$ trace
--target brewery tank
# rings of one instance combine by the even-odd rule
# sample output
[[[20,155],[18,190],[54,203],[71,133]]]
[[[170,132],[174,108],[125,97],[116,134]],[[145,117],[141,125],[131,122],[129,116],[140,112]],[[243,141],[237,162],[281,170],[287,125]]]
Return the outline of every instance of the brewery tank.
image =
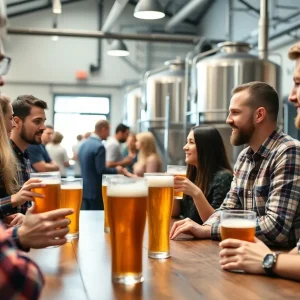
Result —
[[[142,116],[140,122],[140,131],[151,131],[155,137],[157,147],[163,159],[164,167],[168,164],[184,164],[184,152],[182,149],[183,145],[180,138],[183,134],[183,121],[185,117],[184,102],[185,68],[185,62],[179,58],[175,58],[177,59],[165,62],[164,67],[147,72],[144,77],[144,88],[143,95],[144,111],[141,112]]]
[[[249,54],[250,47],[248,43],[234,42],[225,42],[218,45],[219,50],[215,55],[207,57],[198,61],[196,59],[193,64],[192,76],[197,77],[193,79],[197,84],[196,96],[192,101],[192,110],[194,110],[196,116],[196,124],[212,124],[219,129],[226,147],[228,156],[232,162],[235,162],[237,156],[241,149],[230,145],[231,128],[225,124],[231,97],[231,92],[233,88],[241,84],[253,81],[261,81],[270,84],[280,94],[280,67],[276,64],[270,61],[261,59],[256,56]],[[281,109],[279,115],[279,122],[282,122]]]
[[[141,118],[142,100],[142,86],[139,84],[134,84],[136,85],[132,85],[125,87],[124,92],[124,109],[123,122],[128,126],[129,126],[131,131],[136,132],[138,128],[137,121]]]

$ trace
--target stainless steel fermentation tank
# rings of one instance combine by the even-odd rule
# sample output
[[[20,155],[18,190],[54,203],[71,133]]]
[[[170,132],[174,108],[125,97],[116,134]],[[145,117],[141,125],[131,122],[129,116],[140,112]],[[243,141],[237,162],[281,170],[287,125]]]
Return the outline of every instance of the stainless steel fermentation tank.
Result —
[[[124,112],[123,121],[126,125],[130,127],[131,132],[136,132],[138,129],[138,120],[141,119],[142,101],[141,103],[142,97],[142,87],[140,83],[136,83],[138,84],[126,86],[124,89]]]
[[[182,149],[183,124],[185,116],[184,94],[185,76],[185,62],[179,58],[174,60],[165,62],[164,67],[147,72],[144,77],[143,102],[144,108],[141,113],[141,119],[139,122],[139,131],[150,131],[154,134],[159,152],[163,159],[164,167],[168,164],[184,164],[184,153]]]
[[[280,67],[277,65],[265,59],[261,59],[253,55],[249,54],[250,47],[247,43],[231,42],[219,43],[214,55],[206,58],[204,53],[199,54],[193,59],[191,87],[189,90],[191,95],[187,99],[192,102],[188,106],[185,122],[185,129],[194,124],[211,124],[219,130],[222,136],[227,149],[227,153],[231,161],[235,162],[237,156],[241,149],[240,147],[231,147],[230,142],[231,128],[225,124],[228,113],[228,109],[230,102],[232,89],[241,84],[253,81],[262,81],[268,83],[278,91],[280,91]]]

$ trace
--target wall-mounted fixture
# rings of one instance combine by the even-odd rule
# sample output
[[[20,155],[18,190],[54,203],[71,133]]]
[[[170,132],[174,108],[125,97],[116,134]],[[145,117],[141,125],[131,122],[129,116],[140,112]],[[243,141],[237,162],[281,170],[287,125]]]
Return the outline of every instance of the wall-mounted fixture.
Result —
[[[166,16],[161,5],[157,0],[140,0],[137,4],[134,11],[134,17],[141,19],[149,19],[147,20],[156,19],[160,19]]]
[[[107,52],[108,55],[113,56],[128,56],[129,54],[129,52],[126,45],[125,44],[122,40],[114,40],[112,44],[110,46],[109,50]]]

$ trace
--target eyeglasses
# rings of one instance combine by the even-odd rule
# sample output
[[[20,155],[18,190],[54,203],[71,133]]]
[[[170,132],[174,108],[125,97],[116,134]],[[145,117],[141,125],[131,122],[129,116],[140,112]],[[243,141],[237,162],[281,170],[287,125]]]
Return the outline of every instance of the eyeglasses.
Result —
[[[11,59],[10,57],[3,57],[0,62],[0,76],[5,75],[8,73],[10,67]]]

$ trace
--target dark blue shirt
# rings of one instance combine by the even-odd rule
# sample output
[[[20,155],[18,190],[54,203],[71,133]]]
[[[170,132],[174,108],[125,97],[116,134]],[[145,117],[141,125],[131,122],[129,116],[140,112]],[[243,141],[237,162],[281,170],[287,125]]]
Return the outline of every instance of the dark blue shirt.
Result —
[[[52,161],[44,145],[42,144],[38,145],[29,145],[27,148],[28,153],[30,162],[33,169],[33,170],[38,171],[34,169],[33,164],[44,161],[44,162],[49,163]]]

